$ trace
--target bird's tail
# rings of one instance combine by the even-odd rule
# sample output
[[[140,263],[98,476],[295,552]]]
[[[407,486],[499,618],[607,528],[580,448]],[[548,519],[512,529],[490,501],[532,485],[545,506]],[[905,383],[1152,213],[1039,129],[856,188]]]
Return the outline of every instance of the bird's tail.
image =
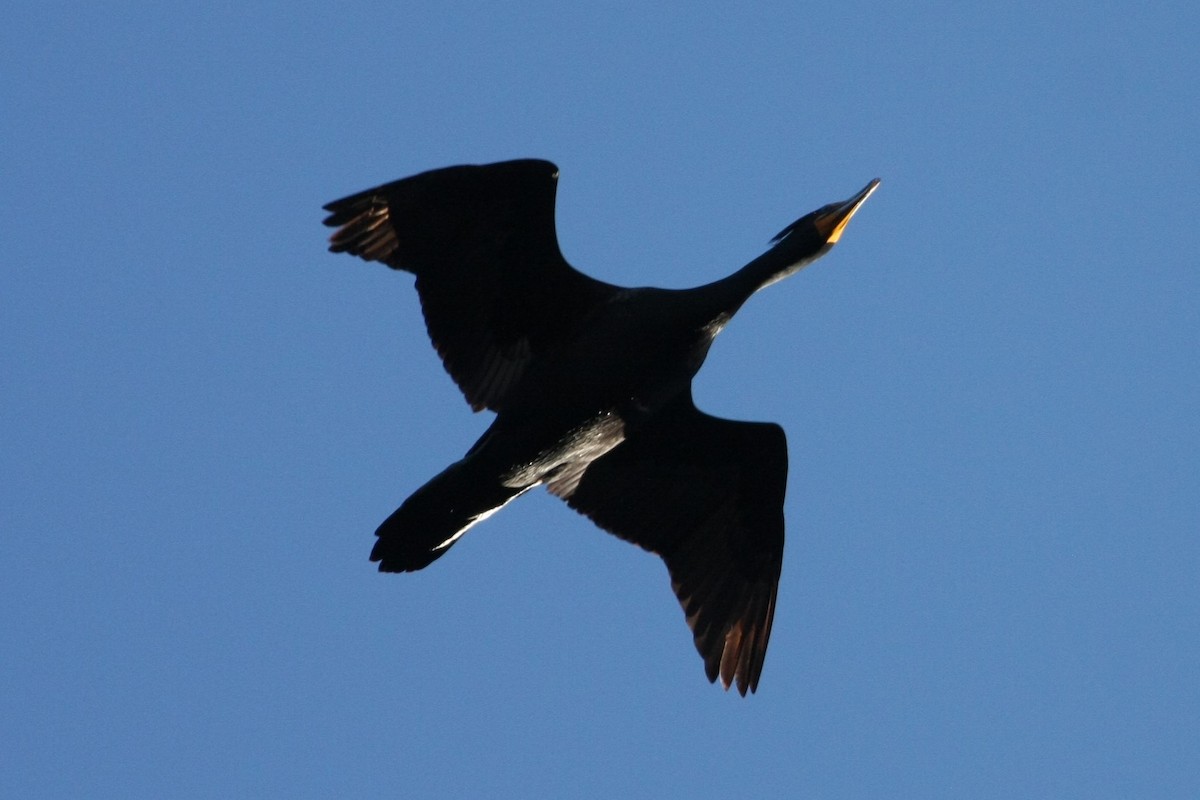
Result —
[[[420,570],[442,555],[473,525],[489,516],[525,490],[502,485],[494,476],[480,476],[469,458],[453,464],[413,494],[379,526],[376,532],[377,539],[370,557],[385,572],[404,572]]]

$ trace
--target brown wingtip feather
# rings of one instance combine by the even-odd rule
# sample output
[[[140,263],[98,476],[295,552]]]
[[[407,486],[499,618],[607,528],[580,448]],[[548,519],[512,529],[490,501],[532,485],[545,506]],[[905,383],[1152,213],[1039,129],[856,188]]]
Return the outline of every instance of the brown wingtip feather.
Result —
[[[323,221],[326,226],[339,228],[330,236],[329,252],[343,252],[372,261],[385,261],[396,251],[397,243],[395,232],[390,223],[389,211],[385,199],[368,193],[329,203],[324,209],[333,212]]]
[[[775,592],[754,596],[743,612],[721,637],[712,636],[713,630],[696,630],[696,644],[704,658],[706,673],[710,682],[716,682],[718,677],[726,691],[735,685],[741,696],[756,692],[762,670],[773,621],[775,605]]]

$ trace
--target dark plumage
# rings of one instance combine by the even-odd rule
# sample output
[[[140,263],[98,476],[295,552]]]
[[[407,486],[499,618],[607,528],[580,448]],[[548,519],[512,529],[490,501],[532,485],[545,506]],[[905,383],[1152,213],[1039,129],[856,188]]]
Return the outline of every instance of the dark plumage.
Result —
[[[525,160],[429,171],[330,203],[325,224],[336,228],[329,248],[414,273],[429,335],[444,364],[474,409],[496,411],[495,421],[465,455],[413,494],[379,528],[371,559],[385,572],[420,570],[445,552],[468,528],[524,492],[541,484],[609,532],[663,557],[710,681],[735,682],[742,694],[756,689],[768,644],[782,559],[787,458],[785,436],[779,425],[718,419],[695,409],[690,385],[716,335],[752,293],[818,259],[837,241],[847,221],[879,183],[875,179],[850,200],[825,206],[784,228],[768,251],[727,278],[693,289],[622,288],[593,279],[571,268],[559,251],[553,218],[557,168],[545,161]]]

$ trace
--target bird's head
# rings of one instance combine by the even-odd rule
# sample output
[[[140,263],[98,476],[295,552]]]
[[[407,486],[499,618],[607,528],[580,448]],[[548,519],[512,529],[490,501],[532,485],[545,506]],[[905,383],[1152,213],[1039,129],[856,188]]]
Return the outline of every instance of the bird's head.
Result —
[[[785,228],[771,240],[780,256],[785,254],[792,268],[788,272],[795,271],[822,255],[839,240],[849,220],[880,184],[880,180],[876,178],[869,182],[863,189],[848,200],[827,205],[800,218]]]

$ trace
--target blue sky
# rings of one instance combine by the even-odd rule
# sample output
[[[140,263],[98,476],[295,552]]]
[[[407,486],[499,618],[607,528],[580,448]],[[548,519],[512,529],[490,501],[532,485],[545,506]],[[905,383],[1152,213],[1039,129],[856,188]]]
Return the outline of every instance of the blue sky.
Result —
[[[17,1],[0,33],[0,188],[5,242],[0,300],[0,795],[16,797],[1088,797],[1184,797],[1200,793],[1200,400],[1200,286],[1195,192],[1200,164],[1199,14],[1191,4],[956,3],[630,7],[616,4],[76,4]],[[708,685],[659,561],[599,531],[541,491],[520,499],[419,575],[378,575],[367,561],[374,528],[405,496],[467,449],[489,420],[470,413],[427,342],[410,278],[324,251],[323,202],[431,167],[526,156],[560,164],[558,227],[563,251],[576,266],[610,283],[680,287],[711,281],[755,257],[787,222],[880,176],[884,182],[824,261],[756,296],[720,337],[694,387],[698,406],[719,416],[780,422],[789,436],[788,539],[771,647],[757,696],[744,699]]]

